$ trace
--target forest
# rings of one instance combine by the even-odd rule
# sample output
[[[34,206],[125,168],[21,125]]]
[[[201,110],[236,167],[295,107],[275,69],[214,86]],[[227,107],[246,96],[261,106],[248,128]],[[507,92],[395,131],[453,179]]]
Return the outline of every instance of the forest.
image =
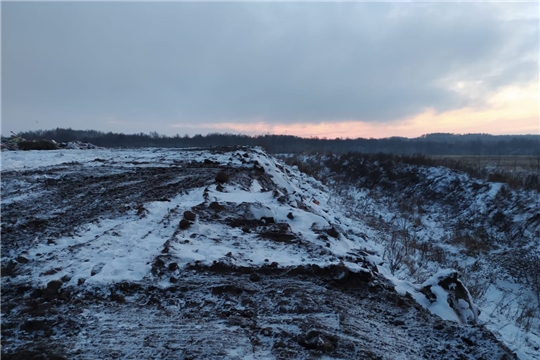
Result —
[[[418,154],[431,155],[536,155],[540,154],[540,135],[504,135],[433,133],[414,138],[394,137],[378,139],[370,138],[345,139],[341,138],[330,139],[324,138],[305,138],[287,135],[265,135],[251,136],[239,134],[217,133],[190,136],[184,135],[166,136],[156,132],[132,134],[117,133],[92,130],[76,130],[69,128],[55,128],[57,129],[19,132],[17,136],[29,140],[53,140],[59,143],[73,141],[88,142],[100,147],[125,148],[159,147],[174,148],[241,145],[246,146],[260,146],[270,153],[298,153],[305,152],[332,153],[341,154],[350,152],[375,153],[388,153],[402,155]]]

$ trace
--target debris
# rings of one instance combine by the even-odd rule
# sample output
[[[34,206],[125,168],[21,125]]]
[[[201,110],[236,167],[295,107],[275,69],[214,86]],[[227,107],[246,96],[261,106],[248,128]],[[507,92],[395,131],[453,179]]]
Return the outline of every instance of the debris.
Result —
[[[27,140],[13,133],[9,138],[5,137],[1,137],[1,150],[45,150],[68,149],[79,150],[100,149],[102,148],[93,144],[76,140],[68,142],[63,142],[59,143],[54,140],[45,139],[37,140]]]

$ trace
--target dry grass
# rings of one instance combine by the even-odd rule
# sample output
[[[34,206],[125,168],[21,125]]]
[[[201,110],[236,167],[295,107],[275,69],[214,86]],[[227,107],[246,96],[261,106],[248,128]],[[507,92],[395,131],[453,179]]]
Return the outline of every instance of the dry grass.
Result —
[[[431,158],[439,160],[446,159],[450,159],[462,162],[469,165],[481,167],[493,167],[508,171],[519,172],[540,171],[540,156],[536,155],[432,155]]]

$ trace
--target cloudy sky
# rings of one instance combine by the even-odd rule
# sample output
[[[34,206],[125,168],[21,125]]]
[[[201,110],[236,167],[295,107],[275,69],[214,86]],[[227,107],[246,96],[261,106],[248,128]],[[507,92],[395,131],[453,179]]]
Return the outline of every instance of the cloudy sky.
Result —
[[[156,131],[166,135],[220,132],[252,134],[271,133],[326,137],[357,137],[414,136],[434,132],[513,134],[539,133],[539,3],[293,3],[89,2],[1,2],[2,133],[62,127],[131,133]]]

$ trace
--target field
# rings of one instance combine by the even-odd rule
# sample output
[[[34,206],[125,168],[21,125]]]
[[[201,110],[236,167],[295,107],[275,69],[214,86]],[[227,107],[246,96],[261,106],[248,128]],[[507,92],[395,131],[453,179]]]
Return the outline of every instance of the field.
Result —
[[[462,162],[468,165],[481,168],[496,169],[515,172],[540,172],[540,156],[526,155],[431,155],[430,158],[440,160],[444,162],[445,159],[449,159]]]

